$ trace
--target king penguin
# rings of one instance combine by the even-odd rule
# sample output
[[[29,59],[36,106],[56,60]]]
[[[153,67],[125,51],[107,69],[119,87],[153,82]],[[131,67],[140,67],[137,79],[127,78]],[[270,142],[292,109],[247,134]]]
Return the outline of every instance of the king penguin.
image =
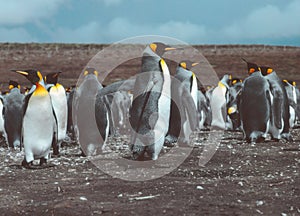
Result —
[[[269,130],[270,120],[271,107],[270,90],[270,86],[268,82],[262,75],[257,65],[253,63],[248,62],[243,59],[247,63],[248,71],[249,76],[245,79],[243,85],[241,94],[239,102],[239,106],[241,121],[242,129],[244,134],[244,138],[248,142],[254,143],[264,140]]]
[[[235,130],[239,129],[240,125],[240,116],[238,107],[238,103],[237,103],[239,99],[237,98],[241,95],[240,94],[242,87],[242,80],[238,78],[233,78],[230,83],[230,87],[228,91],[228,95],[227,108],[228,120],[226,121],[231,123],[231,130]]]
[[[76,136],[74,128],[72,113],[73,113],[73,100],[76,90],[76,86],[72,86],[68,88],[67,87],[66,93],[67,91],[67,100],[68,112],[67,110],[68,115],[67,126],[67,131],[69,136],[71,140],[76,140]]]
[[[285,87],[287,93],[289,104],[290,119],[289,120],[290,128],[292,128],[295,126],[297,119],[296,113],[297,107],[297,95],[295,85],[296,87],[296,83],[292,81],[284,80],[283,79],[283,83]]]
[[[40,71],[36,70],[13,70],[13,71],[23,75],[31,82],[33,86],[28,94],[25,98],[24,106],[23,125],[22,124],[23,132],[23,141],[25,153],[25,157],[22,163],[25,168],[31,168],[32,162],[36,159],[40,159],[40,166],[46,163],[49,156],[51,146],[53,137],[55,120],[52,107],[50,95],[46,89],[44,82],[43,77]]]
[[[96,96],[101,89],[103,88],[102,84],[98,80],[98,72],[95,68],[89,67],[83,71],[83,79],[76,90],[73,100],[73,118],[75,130],[80,144],[83,155],[88,156],[94,156],[101,153],[103,149],[104,145],[104,140],[102,137],[103,135],[99,133],[98,126],[99,123],[97,115],[105,115],[105,113],[99,112],[97,110],[99,107],[96,101]],[[108,126],[104,126],[105,130]],[[103,100],[101,100],[102,105]]]
[[[198,90],[198,116],[199,123],[198,128],[201,130],[207,130],[209,125],[210,125],[211,118],[210,107],[209,102],[204,93],[200,90]]]
[[[20,91],[20,85],[16,82],[11,80],[10,82],[9,80],[9,87],[10,93],[6,95],[3,116],[4,114],[4,125],[6,133],[7,138],[8,146],[12,148],[20,147],[21,149],[21,135],[22,131],[23,111],[24,97],[25,97]]]
[[[178,140],[178,145],[185,145],[189,143],[189,137],[192,132],[197,129],[198,123],[197,119],[198,117],[198,89],[197,80],[195,74],[190,70],[199,63],[188,61],[190,60],[184,60],[179,63],[177,67],[176,72],[171,84],[171,95],[172,99],[171,106],[171,111],[168,134],[165,139],[165,145],[169,146],[173,146],[172,142],[173,143]]]
[[[159,42],[154,42],[145,48],[142,58],[142,67],[140,73],[138,73],[135,81],[133,95],[133,101],[130,110],[130,121],[132,129],[131,144],[133,159],[138,160],[144,159],[144,154],[146,151],[152,160],[157,160],[159,154],[163,146],[164,140],[168,130],[170,113],[171,99],[171,79],[168,67],[162,55],[167,51],[176,49]]]
[[[109,99],[108,101],[107,95],[102,95],[101,92],[101,88],[96,95],[95,108],[95,116],[96,122],[101,138],[102,150],[104,149],[106,144],[109,133],[110,128],[110,124],[113,122],[110,122],[110,115],[112,115],[109,104],[110,104]]]
[[[226,126],[227,114],[227,100],[228,94],[229,84],[231,77],[230,75],[225,74],[219,82],[217,87],[213,90],[210,99],[210,101],[212,116],[211,128],[214,130],[224,130],[228,127]]]
[[[58,133],[53,136],[57,136],[52,145],[54,155],[59,155],[59,149],[63,140],[64,140],[66,136],[67,126],[68,111],[67,100],[66,92],[64,88],[61,84],[58,83],[58,77],[61,72],[54,72],[46,75],[45,78],[46,84],[47,82],[46,88],[50,94],[52,105],[56,119],[56,133]]]
[[[2,135],[5,139],[6,141],[7,139],[6,134],[4,126],[4,118],[3,114],[4,110],[4,99],[2,95],[0,95],[0,135]]]
[[[283,84],[281,79],[279,78],[277,74],[272,68],[264,66],[260,66],[261,72],[268,81],[270,83],[272,98],[273,96],[272,103],[272,115],[270,128],[270,132],[273,139],[278,140],[282,137],[283,138],[289,141],[293,139],[290,133],[290,129],[289,118],[290,120],[289,105],[288,98],[286,90]]]

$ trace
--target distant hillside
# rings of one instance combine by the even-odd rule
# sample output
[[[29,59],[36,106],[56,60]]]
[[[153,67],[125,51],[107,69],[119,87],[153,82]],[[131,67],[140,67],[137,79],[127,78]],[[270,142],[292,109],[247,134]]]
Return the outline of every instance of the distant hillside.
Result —
[[[25,85],[28,85],[27,80],[19,75],[11,73],[10,69],[17,69],[36,68],[41,70],[44,74],[51,71],[62,71],[61,81],[65,86],[75,84],[80,73],[92,57],[108,45],[102,44],[42,44],[32,43],[28,44],[8,43],[2,43],[0,46],[0,81],[4,89],[9,79],[14,79]],[[193,47],[199,50],[213,66],[219,76],[229,73],[242,78],[246,77],[246,69],[245,64],[240,58],[243,57],[260,65],[265,65],[272,66],[280,75],[283,78],[294,80],[300,83],[300,77],[299,73],[300,69],[300,47],[278,46],[252,45],[193,45]],[[122,79],[134,74],[139,70],[140,64],[140,60],[134,60],[129,62],[110,76],[110,80],[104,81],[107,83],[118,79]],[[113,55],[111,61],[114,61]],[[129,47],[128,52],[131,52]]]

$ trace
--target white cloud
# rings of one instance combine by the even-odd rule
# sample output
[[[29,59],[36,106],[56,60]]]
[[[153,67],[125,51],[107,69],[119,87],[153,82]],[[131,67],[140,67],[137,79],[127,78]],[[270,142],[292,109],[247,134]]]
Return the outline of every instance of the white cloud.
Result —
[[[115,18],[110,22],[106,25],[95,22],[91,22],[87,24],[74,29],[60,28],[53,34],[52,40],[62,42],[75,42],[79,41],[86,42],[100,43],[104,41],[107,42],[114,42],[130,37],[142,35],[160,35],[172,37],[179,39],[183,41],[191,41],[207,37],[206,36],[206,31],[204,26],[199,26],[195,24],[188,22],[181,22],[171,21],[157,25],[133,23],[124,18]]]
[[[116,18],[110,22],[106,30],[107,35],[106,36],[110,38],[115,40],[119,40],[124,38],[129,37],[140,35],[160,35],[172,37],[177,38],[184,41],[191,41],[197,39],[204,38],[206,35],[206,31],[204,26],[199,26],[195,24],[188,22],[171,21],[164,23],[156,25],[146,24],[139,24],[130,22],[124,18]]]
[[[67,0],[25,0],[27,1],[21,0],[10,0],[8,1],[1,1],[0,6],[0,25],[18,25],[36,21],[36,20],[50,17],[56,12],[60,5]]]
[[[36,41],[34,37],[33,37],[23,28],[0,28],[0,42],[31,42]]]
[[[245,18],[230,25],[222,30],[223,35],[228,38],[235,39],[251,39],[270,38],[274,38],[295,37],[300,36],[300,1],[294,0],[285,7],[281,8],[273,5],[268,5],[253,11]]]
[[[59,27],[53,34],[52,32],[52,41],[54,42],[75,43],[81,42],[92,43],[100,42],[102,41],[101,34],[101,27],[98,23],[94,22],[91,22],[86,25],[80,26],[74,29],[66,28]]]

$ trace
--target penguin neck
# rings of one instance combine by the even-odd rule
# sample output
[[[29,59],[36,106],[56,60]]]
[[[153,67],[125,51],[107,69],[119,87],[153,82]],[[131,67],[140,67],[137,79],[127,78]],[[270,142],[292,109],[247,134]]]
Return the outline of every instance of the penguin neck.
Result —
[[[35,86],[36,86],[34,91],[33,94],[33,95],[38,96],[44,96],[48,95],[48,92],[45,87],[38,82],[38,83],[35,84]]]
[[[224,83],[221,81],[219,81],[218,86],[222,91],[224,94],[224,96],[227,91],[228,88],[229,90],[229,86],[225,83]]]
[[[162,57],[160,56],[156,53],[148,46],[147,46],[144,51],[143,54],[143,56],[151,56],[155,57],[159,59]]]
[[[262,73],[260,71],[256,71],[252,73],[251,72],[250,76],[262,76]]]
[[[193,74],[194,73],[186,69],[179,66],[178,66],[176,71],[176,75],[177,75],[181,77],[186,77],[186,79],[188,79],[192,77]]]
[[[51,88],[56,85],[54,84],[46,84],[46,88],[49,92],[50,88]]]
[[[147,47],[144,52],[143,54],[142,61],[142,67],[141,72],[151,72],[160,71],[162,70],[160,66],[160,60],[163,59],[159,56],[148,47]]]
[[[220,82],[219,80],[218,86],[224,88],[225,89],[229,89],[229,85],[223,80],[221,80]]]
[[[10,92],[10,93],[15,92],[20,93],[20,89],[16,87],[15,87],[11,89]]]

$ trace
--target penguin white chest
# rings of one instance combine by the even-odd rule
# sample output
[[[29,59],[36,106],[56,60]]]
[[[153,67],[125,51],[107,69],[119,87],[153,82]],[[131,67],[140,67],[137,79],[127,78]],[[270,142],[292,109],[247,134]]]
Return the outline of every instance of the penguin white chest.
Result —
[[[50,149],[52,143],[54,119],[51,103],[50,96],[48,93],[43,95],[32,95],[29,100],[26,111],[23,121],[23,137],[25,153],[26,157],[26,161],[29,162],[35,159],[38,159],[43,157],[47,159]]]
[[[60,85],[59,86],[55,86],[51,88],[49,93],[51,97],[51,100],[55,115],[56,115],[57,122],[58,136],[58,140],[62,140],[64,139],[66,135],[67,121],[67,108],[68,110],[67,103],[67,99],[64,88]]]
[[[170,112],[171,102],[171,79],[168,67],[164,61],[161,62],[161,63],[163,74],[162,73],[164,81],[163,84],[160,98],[158,100],[158,119],[155,128],[158,126],[160,131],[162,131],[164,133],[164,137],[167,132],[169,125]]]
[[[2,114],[3,112],[3,108],[4,108],[1,98],[0,101],[0,115],[1,113],[0,118],[0,132],[5,133],[4,124],[4,119]]]
[[[197,81],[195,76],[193,73],[192,77],[192,81],[191,94],[197,110],[198,110],[198,90]]]

